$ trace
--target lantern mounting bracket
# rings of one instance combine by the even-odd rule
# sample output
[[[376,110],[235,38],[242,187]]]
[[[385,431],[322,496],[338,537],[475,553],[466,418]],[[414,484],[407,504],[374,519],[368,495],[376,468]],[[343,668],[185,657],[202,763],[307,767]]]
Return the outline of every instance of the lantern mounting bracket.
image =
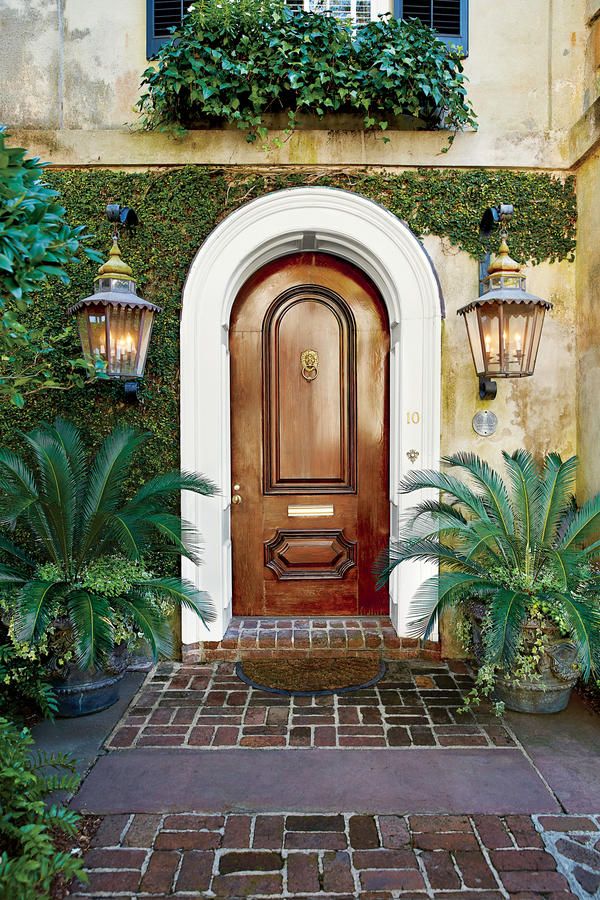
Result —
[[[490,400],[495,398],[497,394],[497,384],[495,380],[480,375],[479,382],[479,396],[481,400]]]
[[[125,400],[129,403],[134,403],[139,402],[139,398],[138,394],[139,390],[139,386],[138,381],[131,380],[123,382]]]

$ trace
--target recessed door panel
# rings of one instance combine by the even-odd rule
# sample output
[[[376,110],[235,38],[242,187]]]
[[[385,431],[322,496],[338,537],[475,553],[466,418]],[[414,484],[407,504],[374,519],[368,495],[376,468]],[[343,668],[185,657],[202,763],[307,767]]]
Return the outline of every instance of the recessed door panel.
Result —
[[[355,331],[351,313],[341,298],[331,291],[306,285],[298,285],[277,298],[266,317],[263,335],[264,401],[265,493],[321,493],[325,491],[353,491],[355,480],[356,439],[355,418]]]
[[[234,614],[242,615],[347,615],[388,613],[387,591],[376,592],[372,565],[389,540],[388,441],[387,423],[389,330],[384,306],[374,285],[354,266],[325,254],[301,253],[273,262],[256,273],[240,292],[234,307],[230,328],[232,452],[232,522]]]

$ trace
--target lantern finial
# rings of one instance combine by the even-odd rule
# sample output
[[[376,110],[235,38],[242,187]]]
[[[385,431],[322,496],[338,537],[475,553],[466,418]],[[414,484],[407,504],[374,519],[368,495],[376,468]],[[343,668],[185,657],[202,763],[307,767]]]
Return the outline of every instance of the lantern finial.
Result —
[[[108,260],[99,267],[96,279],[103,278],[110,278],[120,280],[133,280],[133,273],[131,267],[122,260],[119,246],[115,237],[110,251]]]
[[[509,254],[509,248],[507,242],[507,235],[504,231],[501,236],[501,242],[494,260],[488,268],[488,274],[491,275],[499,273],[517,273],[521,271],[521,264],[511,258]]]

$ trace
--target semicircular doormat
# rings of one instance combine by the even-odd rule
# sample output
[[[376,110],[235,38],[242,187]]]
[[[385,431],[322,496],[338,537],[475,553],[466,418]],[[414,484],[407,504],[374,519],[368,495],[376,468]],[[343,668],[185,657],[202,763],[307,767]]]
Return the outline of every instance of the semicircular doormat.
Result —
[[[236,673],[240,679],[253,688],[271,693],[286,695],[316,695],[351,692],[371,687],[385,675],[386,667],[383,660],[368,658],[353,657],[349,658],[327,658],[248,660],[237,662]]]

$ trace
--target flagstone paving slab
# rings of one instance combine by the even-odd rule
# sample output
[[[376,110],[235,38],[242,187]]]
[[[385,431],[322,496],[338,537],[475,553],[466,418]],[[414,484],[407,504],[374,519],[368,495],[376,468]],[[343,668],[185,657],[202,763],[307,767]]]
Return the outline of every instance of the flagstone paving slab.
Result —
[[[236,677],[233,663],[224,662],[201,665],[164,664],[151,674],[106,745],[113,749],[137,747],[196,747],[220,749],[224,747],[269,748],[334,747],[338,748],[435,747],[508,747],[516,745],[511,730],[484,705],[478,712],[459,712],[466,694],[473,685],[473,678],[463,663],[453,663],[453,672],[445,663],[389,661],[386,675],[376,686],[352,693],[309,697],[286,697],[254,689]]]
[[[85,859],[90,882],[77,888],[77,897],[203,896],[208,897],[313,897],[410,898],[448,898],[471,897],[475,900],[506,897],[524,898],[576,898],[552,854],[542,847],[537,821],[528,816],[415,816],[338,814],[216,815],[189,813],[160,817],[150,835],[145,817],[140,825],[138,816],[107,818]]]
[[[288,748],[284,753],[266,749],[223,748],[220,753],[205,749],[167,749],[139,748],[109,753],[99,758],[72,803],[77,808],[94,814],[138,812],[150,813],[179,812],[200,808],[208,812],[227,810],[325,812],[351,809],[368,812],[393,813],[496,813],[561,812],[561,807],[525,756],[518,749],[440,748],[337,749],[315,748],[309,750]]]

